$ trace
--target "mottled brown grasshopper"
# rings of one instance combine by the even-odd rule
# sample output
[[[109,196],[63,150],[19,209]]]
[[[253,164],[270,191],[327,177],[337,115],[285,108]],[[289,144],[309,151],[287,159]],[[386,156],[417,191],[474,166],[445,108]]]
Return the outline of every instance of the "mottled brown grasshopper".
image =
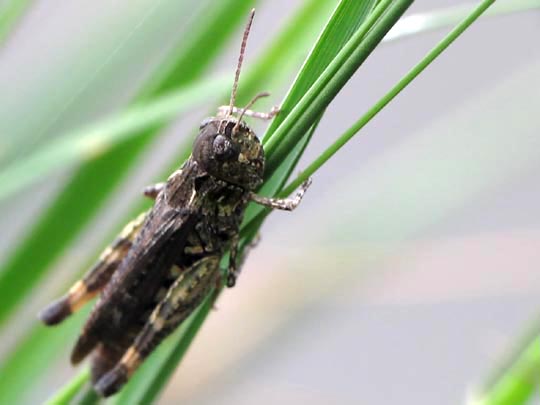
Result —
[[[293,210],[300,202],[309,182],[302,185],[294,197],[287,199],[276,199],[259,196],[253,192],[262,184],[265,160],[263,148],[255,134],[242,119],[245,115],[269,120],[279,111],[275,108],[269,113],[257,113],[249,109],[257,99],[269,94],[259,93],[244,109],[234,107],[237,87],[247,40],[254,14],[253,9],[245,30],[229,105],[219,108],[217,116],[204,120],[194,144],[192,154],[179,170],[175,171],[166,181],[145,189],[145,195],[156,200],[152,208],[127,225],[110,247],[105,250],[94,267],[63,296],[43,310],[40,317],[46,325],[58,324],[96,295],[100,296],[72,352],[71,361],[75,365],[92,353],[91,371],[94,388],[102,396],[112,395],[124,385],[136,369],[161,341],[192,313],[207,295],[222,282],[223,275],[219,264],[226,250],[231,251],[225,283],[231,288],[235,283],[240,265],[238,257],[239,229],[247,204],[251,201],[264,206],[284,210]]]

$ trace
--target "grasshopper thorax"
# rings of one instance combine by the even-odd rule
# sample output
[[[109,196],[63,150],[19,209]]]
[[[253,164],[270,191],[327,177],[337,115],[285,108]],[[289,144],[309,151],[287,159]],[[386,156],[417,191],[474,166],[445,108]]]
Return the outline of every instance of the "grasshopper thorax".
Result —
[[[264,153],[261,143],[253,131],[242,121],[238,122],[236,118],[229,116],[206,119],[201,125],[199,133],[194,143],[193,150],[193,158],[201,168],[214,177],[241,187],[247,190],[254,190],[263,183],[264,163]]]

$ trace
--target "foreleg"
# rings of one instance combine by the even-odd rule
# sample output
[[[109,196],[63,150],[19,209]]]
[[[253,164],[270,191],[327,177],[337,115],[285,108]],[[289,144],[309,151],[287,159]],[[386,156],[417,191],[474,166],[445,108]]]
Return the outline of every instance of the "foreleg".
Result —
[[[291,211],[295,209],[300,203],[306,191],[311,184],[312,181],[310,177],[298,188],[294,196],[292,197],[282,199],[278,198],[272,198],[260,196],[252,192],[249,197],[251,201],[269,208],[283,210]]]

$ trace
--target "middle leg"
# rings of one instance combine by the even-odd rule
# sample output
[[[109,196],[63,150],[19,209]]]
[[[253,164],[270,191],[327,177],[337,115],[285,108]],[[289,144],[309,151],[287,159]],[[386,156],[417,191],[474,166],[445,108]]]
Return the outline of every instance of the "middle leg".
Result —
[[[243,265],[243,263],[249,252],[252,249],[259,243],[261,235],[257,234],[253,241],[244,247],[244,251],[242,257],[239,258],[239,239],[238,235],[234,236],[231,244],[230,251],[229,264],[227,273],[226,284],[228,288],[232,288],[236,285],[236,281],[239,275]]]

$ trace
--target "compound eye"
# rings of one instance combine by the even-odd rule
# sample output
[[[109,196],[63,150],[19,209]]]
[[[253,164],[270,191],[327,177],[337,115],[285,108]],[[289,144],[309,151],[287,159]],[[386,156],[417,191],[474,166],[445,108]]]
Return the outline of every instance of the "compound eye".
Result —
[[[233,152],[233,146],[230,140],[225,137],[226,136],[221,135],[217,135],[213,142],[213,149],[216,156],[222,158],[226,158],[230,156]]]

